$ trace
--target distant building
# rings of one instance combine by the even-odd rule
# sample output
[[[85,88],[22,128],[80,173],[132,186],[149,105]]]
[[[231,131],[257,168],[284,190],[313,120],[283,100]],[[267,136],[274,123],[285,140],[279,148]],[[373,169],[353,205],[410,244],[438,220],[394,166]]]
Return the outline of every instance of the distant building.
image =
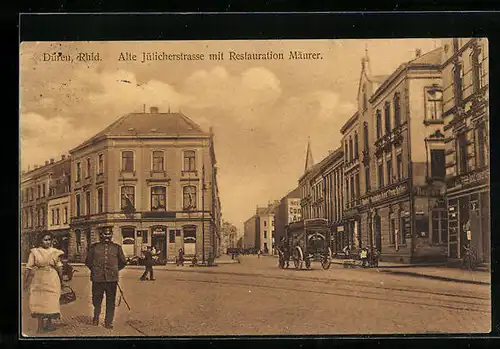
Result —
[[[228,222],[223,222],[221,228],[221,245],[220,247],[223,254],[227,253],[228,248],[234,248],[236,247],[237,239],[237,227],[232,224]]]
[[[257,243],[257,237],[259,233],[260,235],[259,228],[259,219],[257,215],[253,215],[253,216],[248,219],[248,220],[244,222],[244,228],[243,247],[248,249],[251,248],[255,248],[258,246]]]
[[[302,218],[300,200],[300,189],[298,186],[297,188],[288,193],[286,196],[281,199],[275,210],[275,232],[274,236],[275,242],[275,246],[286,234],[285,230],[287,225],[291,223],[296,221],[300,221]]]
[[[267,207],[261,207],[257,206],[255,214],[244,223],[244,242],[245,248],[253,248],[260,249],[263,254],[274,254],[273,248],[275,241],[274,235],[275,231],[275,214],[276,208],[279,204],[279,201],[270,202]]]
[[[479,261],[490,263],[491,242],[490,183],[489,151],[490,147],[489,136],[489,91],[488,40],[481,38],[468,39],[460,38],[443,39],[443,109],[446,167],[447,218],[445,212],[433,213],[432,221],[441,224],[443,228],[433,227],[432,243],[447,245],[449,259],[459,259],[463,257],[465,245],[471,244],[476,251]]]

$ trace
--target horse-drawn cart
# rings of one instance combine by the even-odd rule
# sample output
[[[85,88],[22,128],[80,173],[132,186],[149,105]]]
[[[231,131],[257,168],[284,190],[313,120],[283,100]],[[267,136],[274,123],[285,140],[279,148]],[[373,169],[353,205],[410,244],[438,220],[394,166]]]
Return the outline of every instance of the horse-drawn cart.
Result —
[[[323,269],[328,269],[332,261],[332,253],[329,246],[330,236],[330,231],[326,219],[317,218],[319,219],[307,219],[302,221],[290,223],[285,229],[286,235],[279,249],[279,268],[287,268],[291,257],[296,269],[301,269],[304,264],[307,269],[311,269],[311,262],[320,262]]]

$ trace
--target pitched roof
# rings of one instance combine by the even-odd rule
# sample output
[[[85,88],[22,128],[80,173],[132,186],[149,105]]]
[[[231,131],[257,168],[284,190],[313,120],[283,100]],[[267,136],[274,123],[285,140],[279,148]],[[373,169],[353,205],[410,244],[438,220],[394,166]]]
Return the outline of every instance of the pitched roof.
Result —
[[[442,49],[443,48],[439,47],[422,55],[408,62],[408,65],[412,66],[413,65],[440,65],[442,60]]]
[[[314,162],[311,149],[310,142],[310,138],[308,141],[306,153],[305,166],[304,173],[306,173],[306,172],[314,167]]]
[[[178,113],[130,113],[120,118],[100,132],[73,149],[74,150],[89,144],[96,140],[107,137],[120,136],[156,136],[173,137],[203,135],[209,134],[201,129],[201,127],[192,120],[180,112]]]

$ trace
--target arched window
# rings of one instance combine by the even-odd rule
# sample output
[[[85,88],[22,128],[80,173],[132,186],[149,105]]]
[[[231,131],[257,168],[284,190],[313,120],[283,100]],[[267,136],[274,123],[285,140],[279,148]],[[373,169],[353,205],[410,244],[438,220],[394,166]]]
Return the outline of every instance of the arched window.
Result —
[[[151,210],[154,211],[166,211],[166,188],[162,186],[151,187]]]

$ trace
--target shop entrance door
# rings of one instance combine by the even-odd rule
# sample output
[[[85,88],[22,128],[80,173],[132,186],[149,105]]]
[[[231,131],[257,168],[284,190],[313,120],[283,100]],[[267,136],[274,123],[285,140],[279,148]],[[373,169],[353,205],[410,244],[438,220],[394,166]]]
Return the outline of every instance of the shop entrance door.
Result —
[[[158,236],[153,236],[151,240],[151,245],[156,251],[159,261],[159,263],[164,264],[166,264],[167,258],[166,242],[166,238],[165,235],[156,235]]]

